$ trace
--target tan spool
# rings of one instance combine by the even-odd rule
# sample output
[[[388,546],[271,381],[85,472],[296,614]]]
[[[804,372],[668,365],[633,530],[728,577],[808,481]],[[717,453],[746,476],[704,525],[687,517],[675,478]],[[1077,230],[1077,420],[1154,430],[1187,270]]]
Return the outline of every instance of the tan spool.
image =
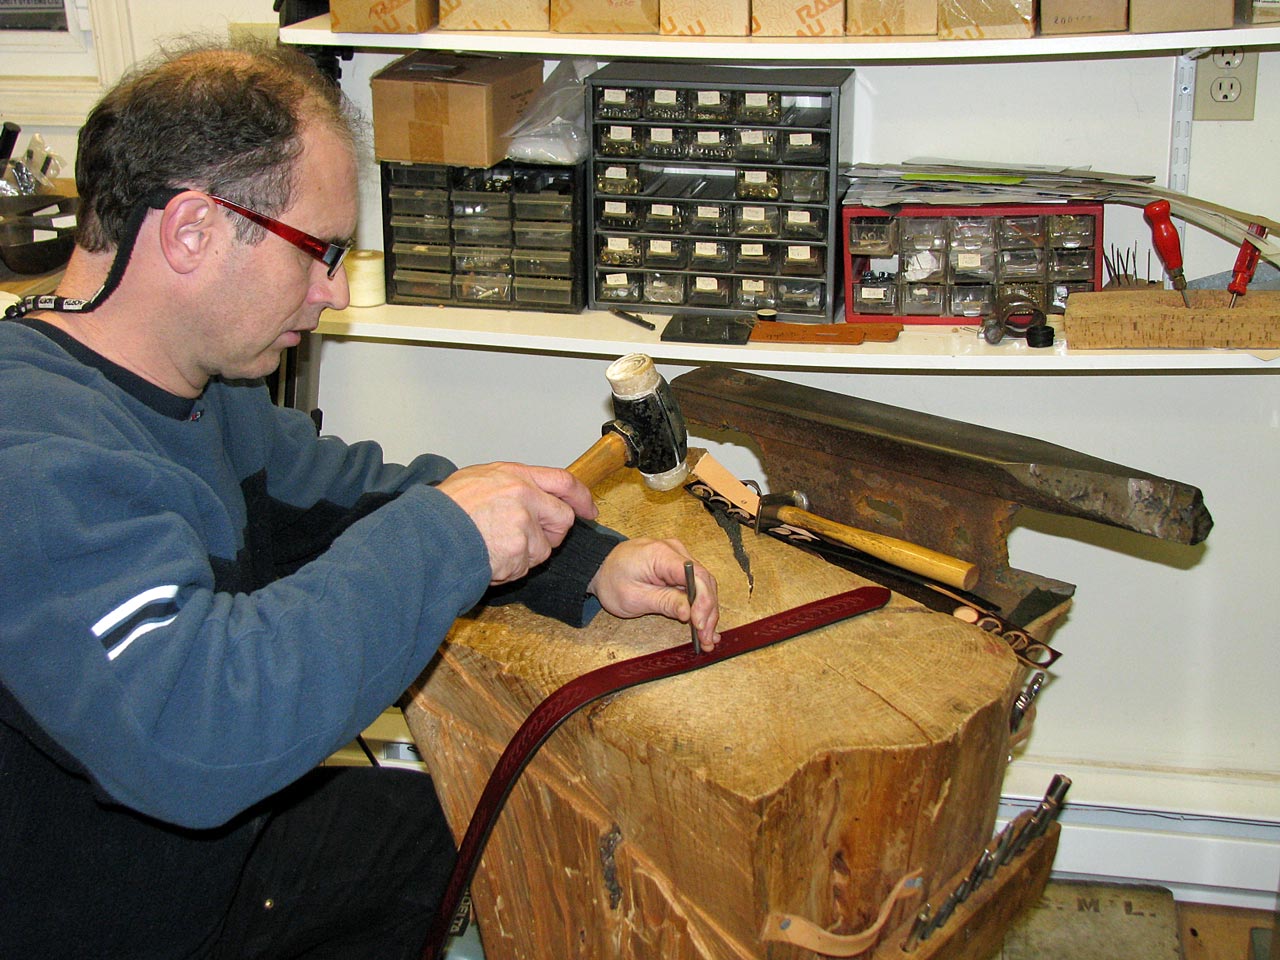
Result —
[[[347,274],[350,293],[350,305],[357,307],[369,307],[385,304],[385,289],[384,256],[380,250],[356,249],[350,251],[344,259],[343,264]]]

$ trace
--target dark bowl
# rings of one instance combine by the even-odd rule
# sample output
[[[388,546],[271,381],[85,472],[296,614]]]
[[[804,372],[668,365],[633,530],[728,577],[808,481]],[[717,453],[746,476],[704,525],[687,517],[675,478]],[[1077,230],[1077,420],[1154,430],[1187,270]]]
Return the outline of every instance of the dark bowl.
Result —
[[[48,194],[43,194],[25,195],[6,195],[0,196],[0,217],[7,218],[28,215],[37,210],[72,199],[62,195]]]
[[[38,204],[25,207],[28,212],[55,206],[58,212],[43,216],[13,215],[0,217],[0,258],[11,271],[21,274],[40,274],[54,271],[65,265],[69,259],[74,245],[74,226],[57,226],[54,222],[76,212],[78,201],[74,198],[45,196],[21,198],[11,197],[2,199],[40,200]],[[34,239],[36,230],[54,233],[51,237],[39,240]]]

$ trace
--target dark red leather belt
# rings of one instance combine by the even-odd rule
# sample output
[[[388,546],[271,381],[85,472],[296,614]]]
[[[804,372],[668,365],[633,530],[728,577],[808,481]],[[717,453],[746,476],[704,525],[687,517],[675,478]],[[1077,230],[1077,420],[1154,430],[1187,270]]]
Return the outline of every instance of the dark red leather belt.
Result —
[[[690,643],[636,657],[588,672],[557,689],[531,712],[502,753],[483,791],[459,848],[457,860],[422,953],[423,960],[438,960],[451,929],[459,904],[474,874],[481,853],[499,813],[517,779],[531,757],[552,732],[575,711],[602,696],[646,682],[689,672],[885,606],[891,591],[881,586],[865,586],[788,610],[724,632],[714,651],[696,653]]]

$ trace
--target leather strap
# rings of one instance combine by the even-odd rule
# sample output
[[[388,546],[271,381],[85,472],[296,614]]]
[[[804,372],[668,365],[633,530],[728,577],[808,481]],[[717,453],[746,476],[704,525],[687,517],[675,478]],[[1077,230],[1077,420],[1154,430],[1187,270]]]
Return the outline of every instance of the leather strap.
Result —
[[[458,907],[472,878],[492,828],[517,778],[539,747],[561,723],[580,708],[601,697],[646,682],[690,672],[882,607],[890,600],[890,590],[879,586],[866,586],[816,601],[722,632],[720,641],[712,652],[695,652],[689,642],[593,670],[564,684],[539,704],[519,727],[493,769],[458,850],[456,863],[423,949],[422,960],[438,960],[451,930]]]
[[[918,870],[903,876],[883,902],[876,918],[867,928],[855,934],[833,934],[804,917],[791,914],[770,913],[760,939],[785,942],[824,956],[846,958],[864,953],[877,943],[893,909],[900,900],[918,896],[922,885],[922,873]]]

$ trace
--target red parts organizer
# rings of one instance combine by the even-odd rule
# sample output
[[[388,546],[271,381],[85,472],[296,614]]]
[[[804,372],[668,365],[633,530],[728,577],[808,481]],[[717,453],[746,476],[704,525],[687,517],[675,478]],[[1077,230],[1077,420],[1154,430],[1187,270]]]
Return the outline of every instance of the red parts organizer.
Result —
[[[1103,205],[1082,203],[960,205],[956,206],[908,205],[890,208],[843,205],[841,217],[841,242],[844,264],[845,319],[850,322],[882,322],[889,318],[905,324],[978,324],[993,313],[999,297],[1017,292],[1049,313],[1063,313],[1069,292],[1101,289]],[[882,274],[872,270],[876,261],[886,262]],[[863,282],[871,270],[871,282]]]

